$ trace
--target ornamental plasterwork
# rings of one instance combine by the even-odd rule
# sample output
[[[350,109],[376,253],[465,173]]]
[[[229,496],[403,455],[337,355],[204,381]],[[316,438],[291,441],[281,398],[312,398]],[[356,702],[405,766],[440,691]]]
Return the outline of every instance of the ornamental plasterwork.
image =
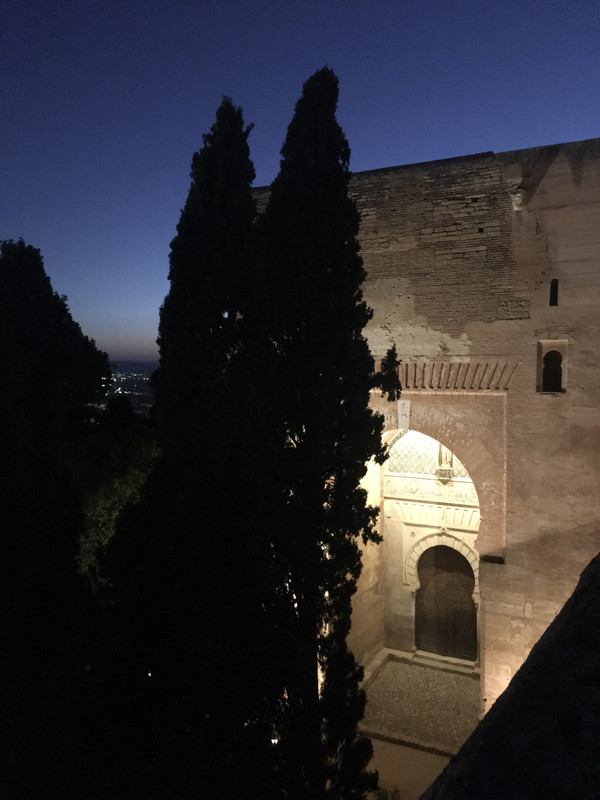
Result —
[[[478,497],[472,481],[452,481],[445,484],[433,479],[399,475],[395,476],[387,475],[384,479],[384,496],[389,498],[404,499],[411,501],[416,501],[420,500],[432,503],[437,503],[478,506]]]
[[[400,500],[395,500],[395,517],[406,525],[449,528],[472,533],[478,533],[481,519],[479,507],[441,505],[432,503],[423,503]]]

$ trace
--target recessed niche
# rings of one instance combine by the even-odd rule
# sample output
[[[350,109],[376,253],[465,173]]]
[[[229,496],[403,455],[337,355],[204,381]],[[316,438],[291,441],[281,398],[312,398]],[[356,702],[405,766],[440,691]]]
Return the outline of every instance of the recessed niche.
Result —
[[[568,354],[568,340],[539,340],[537,356],[537,391],[544,394],[556,394],[566,392],[567,382]]]

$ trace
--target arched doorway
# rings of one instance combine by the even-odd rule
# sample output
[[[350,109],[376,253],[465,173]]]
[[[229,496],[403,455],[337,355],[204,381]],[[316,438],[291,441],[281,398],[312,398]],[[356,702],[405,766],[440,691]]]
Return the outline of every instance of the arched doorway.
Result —
[[[417,649],[445,656],[474,661],[477,657],[477,616],[473,593],[476,581],[468,560],[456,550],[448,546],[438,545],[428,549],[422,554],[418,564],[418,575],[420,586],[416,593],[415,608],[415,641]]]
[[[384,620],[384,641],[387,648],[411,653],[415,647],[432,652],[446,652],[446,646],[416,643],[415,619],[415,601],[417,589],[428,581],[418,575],[417,567],[422,556],[430,548],[444,546],[455,551],[466,559],[472,583],[468,597],[478,602],[478,556],[476,546],[480,521],[478,496],[473,482],[464,464],[444,443],[415,430],[399,429],[390,443],[383,479],[383,511],[382,520],[385,591]],[[477,661],[476,656],[471,659],[472,646],[467,659]],[[477,652],[477,637],[474,645]]]

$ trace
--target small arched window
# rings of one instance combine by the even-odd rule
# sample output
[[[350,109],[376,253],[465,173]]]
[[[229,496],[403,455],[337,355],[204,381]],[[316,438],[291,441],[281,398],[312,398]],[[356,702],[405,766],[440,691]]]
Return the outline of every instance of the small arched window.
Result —
[[[550,289],[549,306],[558,306],[558,283],[559,285],[558,279],[551,279]]]
[[[540,393],[553,394],[566,393],[568,381],[568,339],[546,339],[537,341],[537,370],[536,391]]]
[[[560,352],[556,350],[551,350],[544,354],[542,372],[542,392],[556,393],[562,391],[562,356]]]

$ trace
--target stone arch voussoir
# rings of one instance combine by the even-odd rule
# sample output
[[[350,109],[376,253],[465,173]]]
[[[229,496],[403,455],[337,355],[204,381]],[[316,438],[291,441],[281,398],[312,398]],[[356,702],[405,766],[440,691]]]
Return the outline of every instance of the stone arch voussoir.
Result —
[[[475,581],[474,596],[479,595],[479,558],[477,553],[462,540],[447,530],[442,530],[425,537],[418,541],[408,553],[405,564],[405,580],[411,591],[417,591],[420,586],[417,568],[420,557],[429,548],[437,546],[445,546],[453,548],[466,558],[473,571]]]

